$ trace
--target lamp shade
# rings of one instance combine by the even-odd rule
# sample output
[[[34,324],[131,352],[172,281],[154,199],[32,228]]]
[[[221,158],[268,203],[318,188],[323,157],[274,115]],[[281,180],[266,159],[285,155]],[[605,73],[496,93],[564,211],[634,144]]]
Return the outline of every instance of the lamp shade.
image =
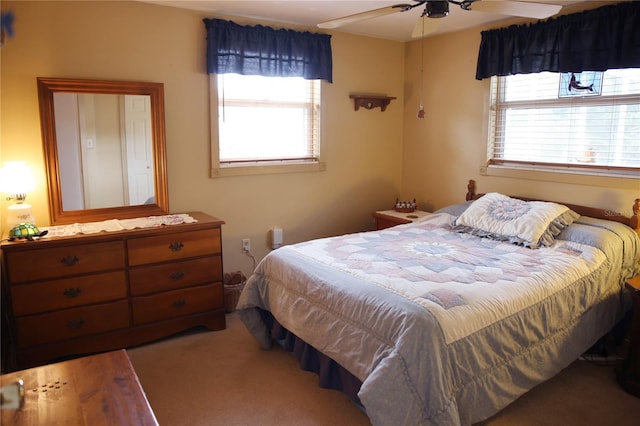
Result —
[[[25,162],[17,161],[10,162],[6,162],[0,170],[0,192],[1,192],[10,196],[15,196],[19,194],[25,195],[35,189],[35,184],[30,167]]]
[[[0,192],[6,194],[11,198],[16,199],[16,203],[9,206],[7,212],[7,227],[11,228],[21,223],[28,223],[33,224],[35,221],[32,211],[32,206],[24,202],[27,194],[35,189],[35,185],[31,170],[26,163],[18,161],[6,162],[0,170]]]

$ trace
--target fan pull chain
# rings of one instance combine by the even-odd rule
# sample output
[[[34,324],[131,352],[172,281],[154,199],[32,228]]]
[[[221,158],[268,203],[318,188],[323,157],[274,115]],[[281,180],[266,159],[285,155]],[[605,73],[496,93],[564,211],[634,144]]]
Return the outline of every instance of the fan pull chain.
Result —
[[[417,114],[417,119],[424,119],[425,115],[424,107],[423,102],[423,97],[424,75],[424,16],[421,16],[422,32],[421,47],[421,58],[420,81],[420,101],[419,110]]]

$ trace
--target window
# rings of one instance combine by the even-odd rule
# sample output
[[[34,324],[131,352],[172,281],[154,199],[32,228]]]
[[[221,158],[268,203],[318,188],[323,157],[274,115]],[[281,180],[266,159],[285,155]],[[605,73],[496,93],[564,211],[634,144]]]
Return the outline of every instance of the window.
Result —
[[[218,169],[214,170],[214,175],[262,173],[321,169],[320,151],[320,80],[308,80],[298,77],[272,77],[232,74],[223,74],[213,77],[217,86],[218,123]]]
[[[640,69],[619,69],[602,72],[521,74],[502,77],[492,77],[488,159],[490,165],[503,165],[511,167],[628,176],[637,176],[640,171]]]

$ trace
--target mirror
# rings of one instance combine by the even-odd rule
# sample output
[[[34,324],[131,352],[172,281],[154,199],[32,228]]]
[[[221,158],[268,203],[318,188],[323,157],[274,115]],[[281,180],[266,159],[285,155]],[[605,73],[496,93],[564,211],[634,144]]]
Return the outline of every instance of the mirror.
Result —
[[[42,133],[49,190],[50,219],[51,225],[140,217],[168,213],[168,187],[167,183],[163,83],[48,78],[37,78]]]

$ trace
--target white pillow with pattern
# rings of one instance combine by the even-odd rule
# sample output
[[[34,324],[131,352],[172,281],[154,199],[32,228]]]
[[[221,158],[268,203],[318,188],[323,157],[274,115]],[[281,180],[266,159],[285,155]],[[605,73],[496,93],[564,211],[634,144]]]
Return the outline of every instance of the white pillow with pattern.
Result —
[[[525,201],[497,193],[488,193],[472,203],[455,221],[453,229],[458,232],[464,232],[480,236],[514,243],[533,248],[552,245],[556,236],[567,226],[577,219],[579,215],[563,205],[551,202],[535,201]]]

